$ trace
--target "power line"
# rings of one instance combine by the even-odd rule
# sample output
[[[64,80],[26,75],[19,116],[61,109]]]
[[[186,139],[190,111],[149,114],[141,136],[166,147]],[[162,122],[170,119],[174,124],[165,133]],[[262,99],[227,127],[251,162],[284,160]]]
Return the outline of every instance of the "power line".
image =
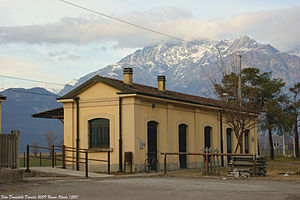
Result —
[[[35,82],[47,84],[58,85],[64,86],[65,84],[51,82],[36,80],[31,79],[23,78],[12,76],[0,75],[0,77],[6,78],[19,80],[26,81]]]
[[[59,1],[72,6],[88,11],[105,17],[108,18],[112,19],[119,22],[139,28],[150,32],[168,37],[173,39],[178,40],[183,42],[192,44],[197,45],[197,44],[190,41],[185,40],[177,37],[151,29],[143,26],[126,21],[115,17],[113,17],[109,15],[91,9],[68,1],[62,0],[57,0]]]

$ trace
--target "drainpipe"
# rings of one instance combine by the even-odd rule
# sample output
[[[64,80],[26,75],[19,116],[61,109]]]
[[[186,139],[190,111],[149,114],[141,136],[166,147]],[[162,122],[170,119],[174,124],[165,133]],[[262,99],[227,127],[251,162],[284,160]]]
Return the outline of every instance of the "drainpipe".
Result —
[[[74,98],[74,99],[76,103],[76,170],[79,171],[79,97],[78,97]]]
[[[220,111],[220,139],[221,151],[221,155],[223,152],[223,126],[222,115],[222,111]],[[221,156],[221,165],[223,168],[224,164],[224,158],[225,157]]]
[[[123,171],[122,166],[122,97],[119,97],[119,172],[122,172]]]

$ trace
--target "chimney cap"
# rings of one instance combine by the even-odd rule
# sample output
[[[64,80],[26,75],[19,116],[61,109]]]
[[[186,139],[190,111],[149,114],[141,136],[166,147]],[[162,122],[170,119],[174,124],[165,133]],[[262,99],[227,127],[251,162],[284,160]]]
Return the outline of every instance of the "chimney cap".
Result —
[[[123,73],[126,74],[133,74],[133,69],[128,67],[127,67],[123,69]]]
[[[166,81],[166,77],[162,75],[159,75],[157,78],[158,81]]]

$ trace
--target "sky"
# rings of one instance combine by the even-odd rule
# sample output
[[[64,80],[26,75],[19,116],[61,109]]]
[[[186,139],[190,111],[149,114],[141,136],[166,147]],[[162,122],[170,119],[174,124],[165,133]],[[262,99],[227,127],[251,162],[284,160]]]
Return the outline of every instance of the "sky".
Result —
[[[68,83],[87,74],[117,62],[122,58],[138,49],[164,41],[172,41],[172,39],[136,28],[70,5],[60,0],[0,0],[0,75],[52,82],[62,84]],[[67,1],[93,10],[120,19],[189,41],[196,40],[210,40],[233,39],[243,35],[248,35],[259,42],[268,43],[282,51],[292,51],[300,48],[300,0],[209,0],[154,0],[150,1],[140,0],[67,0]],[[21,81],[0,77],[0,88],[21,87],[27,88],[37,86],[59,89],[62,85],[43,84],[26,81]]]

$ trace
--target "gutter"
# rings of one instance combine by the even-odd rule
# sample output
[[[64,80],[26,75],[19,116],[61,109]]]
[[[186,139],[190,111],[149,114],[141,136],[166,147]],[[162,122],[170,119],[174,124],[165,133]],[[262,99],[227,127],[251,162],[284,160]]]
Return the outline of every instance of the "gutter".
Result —
[[[123,171],[122,166],[123,159],[122,158],[122,97],[119,97],[119,172],[122,172]]]
[[[76,103],[76,170],[79,171],[79,97],[75,97],[74,99]]]
[[[220,146],[221,150],[221,154],[223,154],[223,122],[222,117],[223,119],[222,114],[223,114],[221,110],[220,113],[220,144],[221,148]],[[225,157],[221,156],[221,165],[223,168],[224,164],[224,158]]]

